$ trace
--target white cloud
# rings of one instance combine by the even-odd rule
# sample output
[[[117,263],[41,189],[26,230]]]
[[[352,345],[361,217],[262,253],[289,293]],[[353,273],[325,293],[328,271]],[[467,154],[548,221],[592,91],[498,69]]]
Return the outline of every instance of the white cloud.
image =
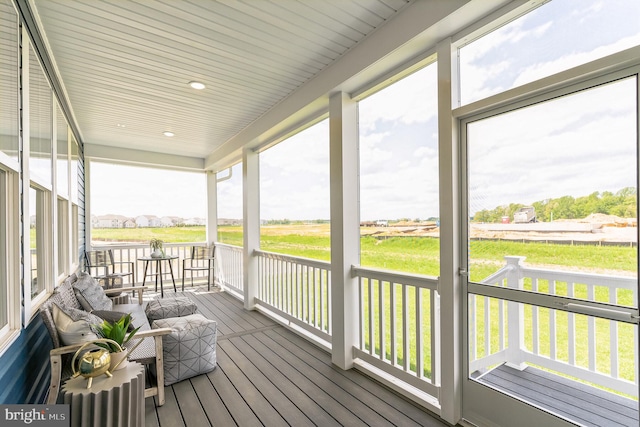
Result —
[[[590,51],[584,52],[574,52],[562,56],[552,61],[538,63],[527,66],[518,76],[514,82],[512,87],[516,87],[556,73],[606,56],[635,46],[640,45],[640,32],[632,36],[626,37],[608,45],[598,47]]]

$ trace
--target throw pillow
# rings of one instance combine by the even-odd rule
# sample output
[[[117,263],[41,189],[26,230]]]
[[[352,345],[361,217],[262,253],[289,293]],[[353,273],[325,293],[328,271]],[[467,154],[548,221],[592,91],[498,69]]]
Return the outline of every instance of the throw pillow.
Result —
[[[73,285],[77,298],[84,309],[90,312],[94,310],[112,310],[113,303],[106,295],[96,280],[87,273],[80,273],[77,280]]]
[[[84,311],[66,307],[61,307],[56,304],[52,304],[52,311],[53,317],[58,334],[63,345],[68,345],[79,344],[98,339],[99,338],[92,328],[92,324],[97,324],[102,322],[100,318]]]

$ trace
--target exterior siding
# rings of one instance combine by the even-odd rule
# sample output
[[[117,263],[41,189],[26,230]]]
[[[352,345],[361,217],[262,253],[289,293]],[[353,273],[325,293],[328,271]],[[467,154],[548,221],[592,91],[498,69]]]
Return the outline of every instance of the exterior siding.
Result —
[[[5,404],[44,403],[50,377],[49,358],[49,352],[52,347],[52,343],[46,328],[38,314],[34,319],[26,328],[22,330],[18,338],[0,358],[0,382],[3,386],[0,390],[0,403]]]

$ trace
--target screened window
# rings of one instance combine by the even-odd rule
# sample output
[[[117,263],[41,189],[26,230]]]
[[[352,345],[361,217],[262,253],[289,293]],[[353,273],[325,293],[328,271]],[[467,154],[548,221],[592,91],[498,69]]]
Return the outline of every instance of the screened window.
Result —
[[[71,190],[70,199],[73,203],[78,204],[79,202],[79,189],[78,185],[79,177],[79,152],[78,143],[72,135],[71,140],[70,148],[71,146],[70,173],[70,186]]]
[[[367,266],[439,276],[439,200],[436,63],[434,63],[359,102],[360,172],[361,264]]]
[[[31,295],[32,299],[45,291],[49,272],[48,268],[51,263],[49,245],[51,241],[51,210],[50,203],[51,193],[37,186],[31,186],[29,190],[30,249],[31,261]]]
[[[636,76],[472,122],[467,125],[469,192],[469,257],[471,280],[481,282],[506,266],[508,256],[526,257],[526,264],[562,270],[637,277],[637,123]],[[612,303],[633,305],[631,290],[608,294],[603,286],[594,297],[608,299],[614,294]],[[555,281],[526,282],[528,287],[537,286],[539,292],[572,292],[567,282],[554,291]],[[586,286],[575,290],[577,298],[589,298]]]
[[[204,242],[206,238],[206,175],[201,172],[191,172],[91,162],[91,213],[92,243],[97,244],[102,240],[148,241],[152,237],[158,237],[167,242]]]
[[[3,59],[0,63],[1,70],[0,75],[0,101],[1,105],[0,124],[0,151],[11,158],[17,161],[18,157],[18,125],[19,121],[18,110],[18,74],[19,70],[18,61],[19,54],[18,37],[19,32],[17,15],[10,0],[0,0],[0,55]]]
[[[7,180],[7,173],[0,168],[0,259],[2,263],[0,270],[0,331],[5,328],[9,321],[8,306],[8,286],[9,282],[8,271],[8,265],[9,259],[7,250],[9,234],[12,231],[7,228],[8,221],[9,209],[7,202],[9,195],[9,188]]]
[[[71,263],[73,269],[78,265],[81,256],[79,252],[80,252],[81,239],[79,231],[79,224],[81,223],[81,219],[79,213],[79,209],[77,204],[71,204],[71,228],[71,252],[72,256]]]
[[[329,158],[329,120],[324,120],[260,153],[260,188],[261,248],[271,251],[324,260],[330,260]]]
[[[56,132],[57,156],[56,160],[57,188],[58,195],[68,199],[69,193],[69,164],[68,133],[68,129],[66,121],[59,107],[56,107]]]
[[[34,50],[30,47],[29,89],[30,109],[29,121],[30,137],[30,166],[31,180],[35,179],[42,185],[51,186],[52,180],[52,94],[43,71],[36,57]]]
[[[624,0],[553,0],[461,48],[459,57],[460,61],[461,105],[466,104],[542,78],[640,44],[640,2]]]
[[[218,181],[217,186],[218,242],[239,246],[243,246],[243,210],[242,169],[242,162],[230,168],[230,172],[224,171],[217,174]]]
[[[58,198],[57,205],[57,238],[58,236],[57,245],[57,259],[58,263],[57,267],[58,277],[68,275],[67,271],[69,247],[68,245],[69,241],[69,228],[68,224],[69,220],[68,205],[68,201],[62,198]]]

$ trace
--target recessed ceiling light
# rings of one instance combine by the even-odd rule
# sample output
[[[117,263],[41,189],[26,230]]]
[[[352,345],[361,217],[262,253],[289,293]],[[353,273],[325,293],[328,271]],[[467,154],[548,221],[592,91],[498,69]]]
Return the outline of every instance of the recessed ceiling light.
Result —
[[[165,131],[164,130],[163,135],[169,137],[173,137],[174,135],[174,133],[170,131]]]
[[[192,81],[188,84],[194,89],[201,90],[205,88],[206,87],[203,83],[195,81]]]
[[[127,125],[123,124],[118,123],[117,126],[118,127],[125,128],[126,126]]]

